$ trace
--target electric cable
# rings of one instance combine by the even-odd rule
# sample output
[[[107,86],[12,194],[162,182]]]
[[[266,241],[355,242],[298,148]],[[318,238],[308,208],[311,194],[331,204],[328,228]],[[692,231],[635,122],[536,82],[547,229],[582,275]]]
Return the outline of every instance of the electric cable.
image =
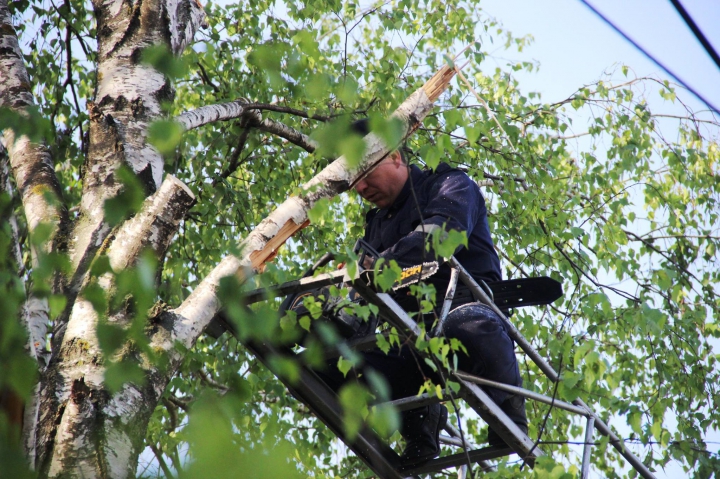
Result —
[[[590,9],[608,25],[621,35],[648,58],[674,78],[685,88],[717,114],[720,114],[720,109],[691,87],[670,69],[643,48],[637,42],[624,32],[593,6],[585,0],[579,0],[582,3]]]
[[[670,0],[673,5],[684,20],[695,36],[702,45],[718,67],[720,68],[720,57],[693,19],[680,2],[679,0]]]

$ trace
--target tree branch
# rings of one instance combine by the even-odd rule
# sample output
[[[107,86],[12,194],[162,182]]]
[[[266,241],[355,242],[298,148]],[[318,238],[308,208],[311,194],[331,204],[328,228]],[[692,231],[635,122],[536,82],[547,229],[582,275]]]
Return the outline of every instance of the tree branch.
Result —
[[[156,457],[161,468],[166,477],[170,479],[174,479],[175,476],[172,473],[167,464],[162,456],[162,451],[160,451],[156,445],[148,443],[148,445]]]
[[[244,99],[240,99],[235,101],[212,105],[207,105],[181,114],[174,119],[188,130],[194,129],[212,122],[221,121],[226,121],[240,118],[248,112],[246,106],[249,103]]]
[[[168,432],[172,432],[177,428],[178,424],[178,416],[177,407],[174,403],[167,399],[168,398],[163,397],[161,402],[164,404],[168,412],[169,417],[170,421],[168,427],[166,428]]]
[[[164,255],[182,220],[195,202],[195,197],[191,190],[181,181],[172,175],[166,175],[165,179],[160,188],[154,195],[145,200],[143,207],[134,217],[122,224],[108,248],[107,253],[113,270],[118,271],[129,267],[135,263],[140,253],[149,248],[159,257]]]
[[[398,145],[387,145],[373,133],[365,137],[366,147],[363,160],[357,165],[351,166],[344,157],[337,159],[304,185],[300,194],[289,198],[259,224],[240,245],[243,256],[242,260],[232,255],[226,256],[177,309],[165,312],[159,317],[152,335],[151,346],[168,351],[173,371],[179,365],[183,355],[174,348],[177,342],[190,349],[221,307],[217,294],[222,278],[235,275],[242,281],[250,275],[252,270],[261,269],[267,261],[271,260],[285,241],[295,233],[309,224],[308,211],[320,198],[331,198],[349,189],[385,158]],[[412,94],[393,114],[405,127],[403,138],[408,136],[419,127],[421,122],[433,108],[433,103],[445,89],[455,73],[449,67],[444,67],[421,88]]]
[[[242,162],[240,160],[241,154],[245,146],[250,133],[250,126],[245,125],[238,139],[237,145],[233,150],[227,165],[221,170],[220,176],[223,180],[226,179],[235,172]],[[215,178],[211,184],[214,188],[221,180],[219,178]]]
[[[314,152],[317,148],[317,143],[308,136],[282,123],[266,118],[259,122],[250,121],[250,125],[255,127],[260,130],[270,133],[285,139],[290,142],[302,148],[306,151],[310,153]]]
[[[204,106],[181,114],[174,119],[187,130],[194,129],[204,125],[218,121],[226,121],[243,118],[247,119],[249,125],[263,131],[279,136],[304,149],[309,152],[314,152],[318,145],[307,136],[296,130],[282,123],[269,119],[263,119],[258,110],[263,109],[269,109],[267,104],[261,108],[243,98],[235,101],[219,104]]]
[[[229,387],[218,382],[213,379],[209,374],[202,370],[198,370],[197,373],[200,376],[201,380],[209,386],[220,391],[224,394],[229,390]]]
[[[249,103],[245,105],[245,109],[263,110],[286,113],[308,119],[311,119],[326,122],[340,115],[330,115],[328,116],[315,114],[311,115],[305,111],[289,107],[279,105],[259,103]]]
[[[172,394],[168,394],[167,399],[170,402],[175,406],[181,409],[186,412],[189,412],[190,408],[188,403],[193,399],[191,398],[185,399],[181,399],[176,396]]]

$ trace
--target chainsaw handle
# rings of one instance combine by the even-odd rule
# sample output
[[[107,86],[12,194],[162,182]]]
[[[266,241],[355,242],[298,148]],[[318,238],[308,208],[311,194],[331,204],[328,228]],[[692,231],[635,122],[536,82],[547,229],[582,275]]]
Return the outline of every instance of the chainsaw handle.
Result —
[[[356,241],[353,250],[355,254],[360,254],[357,263],[361,271],[371,268],[365,268],[364,265],[366,258],[370,257],[373,259],[372,263],[380,257],[380,253],[371,246],[367,241],[361,238]]]

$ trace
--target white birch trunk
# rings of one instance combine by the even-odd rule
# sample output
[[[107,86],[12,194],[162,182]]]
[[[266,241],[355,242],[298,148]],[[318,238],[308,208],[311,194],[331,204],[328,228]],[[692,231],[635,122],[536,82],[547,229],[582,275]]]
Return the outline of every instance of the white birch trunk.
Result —
[[[192,40],[196,31],[205,21],[205,13],[196,0],[154,0],[129,4],[122,0],[94,0],[98,38],[98,81],[94,102],[90,102],[89,149],[84,178],[79,220],[69,239],[71,262],[76,271],[70,286],[70,294],[75,294],[82,285],[85,272],[96,253],[111,232],[103,217],[103,207],[105,200],[116,195],[121,187],[115,180],[115,171],[122,164],[130,166],[144,184],[149,193],[155,192],[162,182],[163,158],[147,141],[147,130],[150,123],[161,116],[161,102],[173,100],[174,92],[169,80],[152,67],[139,61],[142,50],[153,45],[167,45],[173,54],[179,55]]]
[[[54,231],[42,250],[30,249],[32,266],[37,266],[40,254],[48,253],[64,242],[63,231],[67,225],[67,214],[61,202],[61,192],[50,153],[45,144],[32,144],[27,137],[17,137],[11,129],[0,133],[8,150],[0,152],[3,172],[3,188],[14,197],[6,161],[6,155],[22,202],[29,234],[32,235],[40,224],[50,224]],[[9,10],[7,0],[0,0],[0,90],[0,107],[10,108],[21,113],[29,106],[34,104],[28,74],[22,59],[22,54]],[[46,299],[34,296],[27,287],[28,297],[21,311],[20,320],[28,332],[28,354],[36,360],[40,371],[46,367],[49,360],[49,353],[45,347],[49,321],[49,307]],[[40,398],[36,393],[25,405],[23,425],[23,443],[27,456],[32,464],[35,455],[36,432]],[[11,215],[10,223],[13,234],[13,251],[17,267],[16,272],[22,279],[25,275],[16,219]],[[54,288],[58,287],[57,280]]]
[[[67,285],[68,308],[57,323],[53,340],[53,359],[41,379],[39,424],[35,431],[37,454],[34,461],[41,476],[56,477],[130,477],[134,475],[147,424],[164,387],[154,387],[156,371],[148,370],[148,386],[142,389],[129,385],[117,394],[109,395],[104,382],[104,365],[96,334],[97,314],[81,294],[89,266],[101,249],[106,248],[114,267],[120,269],[132,265],[143,248],[149,247],[162,256],[193,200],[189,190],[177,180],[169,178],[161,188],[163,159],[146,141],[148,125],[162,114],[160,102],[171,100],[174,94],[169,81],[153,68],[138,61],[141,51],[148,46],[165,44],[176,55],[188,45],[204,18],[202,7],[196,0],[154,0],[130,3],[122,0],[94,1],[98,35],[98,82],[94,102],[88,102],[90,120],[88,149],[78,221],[68,237],[68,249],[74,272]],[[157,191],[134,218],[112,232],[104,220],[104,202],[117,194],[121,186],[114,176],[119,165],[129,165],[150,193]],[[104,286],[113,289],[112,281],[104,279]]]
[[[148,376],[145,387],[127,384],[114,396],[107,392],[104,379],[105,367],[102,353],[96,335],[98,316],[90,302],[79,296],[75,302],[58,353],[64,359],[49,368],[43,397],[48,407],[42,406],[40,448],[51,447],[52,453],[44,458],[41,471],[52,477],[62,476],[123,478],[134,476],[148,421],[163,392],[166,383],[157,379],[159,374],[146,358],[136,358],[145,368]],[[139,213],[120,227],[106,252],[113,270],[117,272],[134,265],[142,251],[150,248],[158,257],[164,254],[185,215],[194,202],[194,196],[184,184],[172,176],[168,176],[158,191],[146,201]],[[106,275],[99,281],[110,294],[114,288],[112,276]],[[121,314],[108,318],[122,326],[126,320]]]

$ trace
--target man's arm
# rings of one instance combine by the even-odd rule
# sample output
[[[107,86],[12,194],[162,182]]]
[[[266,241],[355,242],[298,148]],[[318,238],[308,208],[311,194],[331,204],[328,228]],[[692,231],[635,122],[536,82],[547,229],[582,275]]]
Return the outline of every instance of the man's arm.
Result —
[[[421,212],[422,219],[420,224],[414,229],[389,248],[381,252],[380,256],[388,260],[396,260],[401,267],[416,265],[425,261],[431,261],[436,259],[435,252],[426,250],[426,245],[429,240],[428,234],[438,228],[442,228],[446,231],[453,230],[466,232],[469,236],[475,227],[478,220],[485,212],[485,203],[477,185],[463,172],[455,170],[443,174],[441,178],[435,181],[430,190],[427,203]],[[414,202],[412,195],[408,201]]]

